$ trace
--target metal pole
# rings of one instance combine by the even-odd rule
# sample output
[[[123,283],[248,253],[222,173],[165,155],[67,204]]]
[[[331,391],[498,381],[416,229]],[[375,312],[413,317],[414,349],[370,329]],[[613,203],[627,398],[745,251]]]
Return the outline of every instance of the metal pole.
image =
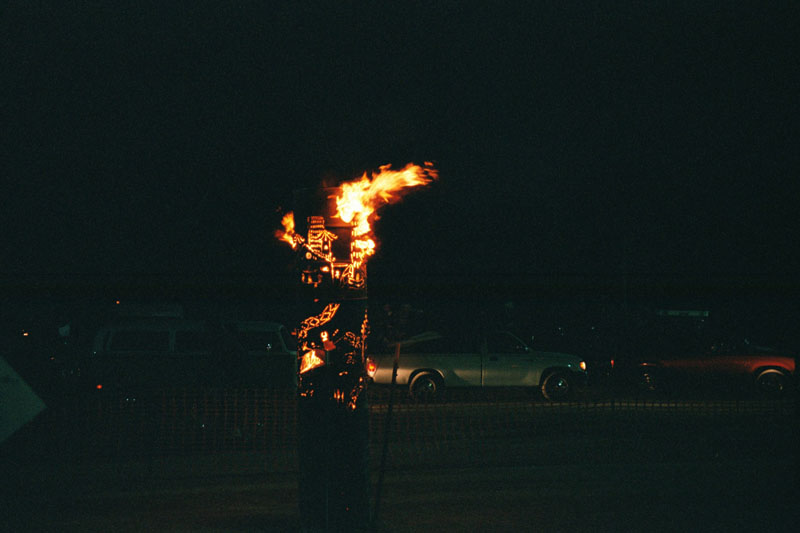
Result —
[[[383,482],[385,474],[387,454],[388,454],[388,447],[393,409],[394,398],[401,345],[399,341],[395,349],[388,404],[384,430],[382,450],[380,463],[379,476],[377,483],[373,515],[373,524],[377,525],[379,518],[379,514]]]

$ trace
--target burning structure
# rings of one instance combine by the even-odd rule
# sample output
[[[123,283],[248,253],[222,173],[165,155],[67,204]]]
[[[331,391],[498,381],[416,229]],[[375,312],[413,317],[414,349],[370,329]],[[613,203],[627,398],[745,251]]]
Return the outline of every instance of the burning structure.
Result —
[[[289,244],[297,253],[300,278],[300,300],[306,315],[294,332],[298,347],[298,434],[300,468],[300,506],[305,528],[312,530],[359,530],[367,528],[369,521],[368,490],[368,410],[364,393],[367,382],[365,363],[369,327],[367,301],[367,260],[375,253],[376,245],[371,225],[379,208],[396,201],[411,188],[428,184],[439,176],[431,163],[421,165],[409,164],[399,171],[383,165],[377,173],[365,173],[358,179],[334,188],[296,191],[295,210],[282,219],[283,230],[276,232],[276,236]]]

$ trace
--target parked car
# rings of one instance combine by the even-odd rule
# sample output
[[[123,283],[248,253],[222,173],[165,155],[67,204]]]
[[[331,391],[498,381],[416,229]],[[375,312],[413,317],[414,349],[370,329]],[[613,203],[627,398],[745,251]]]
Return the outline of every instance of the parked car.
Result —
[[[448,337],[436,332],[430,332],[416,336],[401,342],[396,383],[407,388],[412,398],[419,399],[438,398],[446,387],[530,387],[539,390],[544,397],[550,400],[564,400],[572,394],[576,386],[586,381],[586,363],[580,358],[570,354],[532,350],[520,339],[511,333],[503,331],[494,331],[471,338],[461,335]],[[382,352],[369,355],[367,371],[375,384],[390,384],[392,380],[394,354],[388,349]]]
[[[731,346],[723,344],[713,344],[709,348],[676,353],[663,354],[638,363],[638,377],[640,386],[647,390],[656,390],[679,386],[705,387],[714,385],[719,386],[737,386],[754,387],[756,391],[776,395],[789,391],[795,382],[795,360],[793,356],[779,353],[765,347],[751,346],[745,343]]]
[[[81,380],[95,390],[127,392],[159,388],[190,387],[256,387],[293,386],[296,379],[296,357],[291,336],[282,324],[262,321],[208,322],[160,317],[123,320],[100,329],[95,336],[91,352],[81,363]]]
[[[618,365],[618,370],[634,380],[639,387],[647,391],[669,390],[681,387],[700,389],[715,387],[727,389],[742,388],[775,395],[789,391],[795,385],[795,357],[770,347],[761,345],[746,338],[739,337],[728,329],[712,322],[709,311],[658,311],[656,320],[650,322],[650,330],[635,344],[633,356],[627,359],[626,364]]]

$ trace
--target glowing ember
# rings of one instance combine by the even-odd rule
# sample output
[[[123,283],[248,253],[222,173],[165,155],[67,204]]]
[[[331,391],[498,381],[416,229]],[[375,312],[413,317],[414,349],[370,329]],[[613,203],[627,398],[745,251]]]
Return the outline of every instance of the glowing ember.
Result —
[[[302,374],[309,371],[313,369],[324,365],[325,363],[324,359],[323,359],[317,355],[316,350],[312,349],[304,354],[301,359],[299,373]]]

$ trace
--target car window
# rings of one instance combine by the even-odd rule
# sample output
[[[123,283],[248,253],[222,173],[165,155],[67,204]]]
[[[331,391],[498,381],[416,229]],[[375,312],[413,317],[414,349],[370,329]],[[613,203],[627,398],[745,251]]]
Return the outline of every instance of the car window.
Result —
[[[145,330],[121,330],[113,332],[109,349],[112,351],[161,351],[165,352],[169,351],[169,331]]]
[[[650,344],[649,352],[656,354],[665,359],[674,359],[706,352],[710,346],[707,333],[700,323],[692,321],[664,321],[653,328],[649,336]]]
[[[94,351],[101,351],[106,350],[110,341],[110,331],[102,331],[95,335],[94,344]]]
[[[489,352],[498,353],[522,353],[526,351],[526,348],[523,342],[512,334],[505,332],[493,332],[487,335],[487,347]]]
[[[175,352],[207,352],[211,350],[211,343],[208,334],[201,331],[183,330],[178,330],[175,334]]]
[[[238,334],[239,341],[244,349],[248,351],[266,351],[280,349],[281,346],[277,332],[271,331],[239,331]]]
[[[475,343],[473,338],[469,336],[453,335],[454,336],[442,337],[420,342],[406,348],[401,351],[417,353],[433,353],[437,354],[460,353],[476,353],[476,348]]]
[[[401,347],[401,354],[403,351],[417,353],[444,353],[448,351],[447,341],[443,338],[436,339],[433,339],[416,343],[407,347]],[[450,351],[454,350],[453,349],[452,345],[449,350]]]
[[[287,329],[282,327],[280,330],[281,337],[283,338],[284,343],[288,350],[292,351],[296,351],[296,346],[295,339]]]

